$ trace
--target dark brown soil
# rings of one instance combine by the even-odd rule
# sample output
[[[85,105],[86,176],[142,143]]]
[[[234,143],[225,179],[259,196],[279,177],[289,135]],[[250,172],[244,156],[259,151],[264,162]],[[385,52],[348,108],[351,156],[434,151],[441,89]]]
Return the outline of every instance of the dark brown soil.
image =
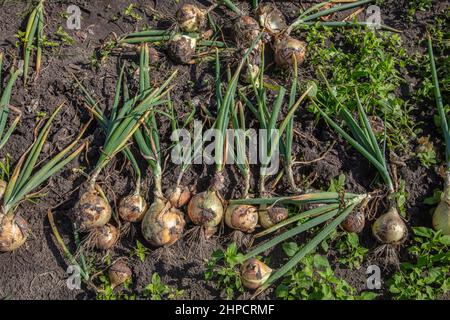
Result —
[[[140,28],[147,22],[151,26],[167,27],[172,25],[176,1],[121,1],[64,1],[48,0],[45,4],[47,16],[46,34],[53,35],[59,26],[65,27],[64,12],[69,4],[75,4],[82,9],[82,28],[79,32],[67,31],[76,40],[72,46],[59,47],[44,55],[42,74],[34,83],[24,87],[21,79],[16,83],[10,103],[24,112],[23,119],[6,146],[1,152],[2,157],[9,153],[14,164],[32,141],[37,112],[51,113],[64,100],[67,104],[54,123],[46,149],[47,155],[60,149],[76,134],[89,117],[82,105],[79,92],[74,89],[71,73],[76,74],[101,103],[104,108],[112,104],[116,79],[118,57],[113,55],[96,69],[90,66],[91,57],[106,40]],[[69,290],[66,284],[67,274],[67,263],[54,241],[46,215],[49,209],[61,204],[55,212],[56,222],[67,243],[74,249],[72,227],[68,216],[78,196],[77,189],[85,180],[80,174],[73,172],[73,168],[84,167],[87,173],[97,159],[99,147],[104,143],[101,130],[91,126],[85,138],[91,142],[89,150],[52,178],[45,187],[47,194],[35,204],[25,202],[20,208],[21,215],[30,223],[33,235],[17,252],[0,254],[0,298],[6,296],[16,299],[89,299],[95,297],[95,292],[84,286],[79,290]],[[158,272],[164,282],[185,291],[186,299],[213,299],[221,297],[213,284],[204,280],[204,260],[195,254],[189,254],[190,248],[184,239],[172,246],[166,249],[151,249],[143,263],[135,257],[130,259],[134,280],[132,290],[139,292],[150,280],[153,272]],[[347,176],[346,188],[353,192],[369,191],[375,175],[374,169],[360,155],[338,141],[323,160],[307,166],[295,168],[295,176],[317,174],[313,187],[319,188],[328,184],[330,178],[343,173]],[[189,110],[184,102],[193,101],[208,108],[213,102],[211,90],[201,84],[213,75],[211,64],[176,66],[161,53],[161,61],[151,69],[151,77],[157,82],[166,77],[175,69],[180,69],[172,95],[179,119],[185,117]],[[409,225],[430,225],[429,207],[422,204],[424,198],[431,195],[434,189],[440,187],[441,181],[434,169],[424,169],[417,160],[409,160],[397,173],[405,180],[409,197],[408,203]],[[405,16],[406,1],[385,1],[382,14],[384,23],[404,31],[401,36],[409,51],[424,51],[418,42],[423,36],[426,24],[448,7],[448,1],[435,1],[432,11],[417,13],[417,18],[410,22]],[[31,5],[28,1],[0,0],[0,50],[5,51],[7,63],[20,58],[19,50],[15,47],[17,30],[24,28]],[[297,137],[294,149],[298,157],[306,161],[315,159],[324,153],[336,136],[321,124],[317,128],[312,116],[305,112],[297,118],[296,128],[306,139]],[[119,157],[104,170],[100,181],[110,199],[116,201],[130,192],[133,186],[132,168]],[[110,254],[113,260],[122,256],[129,257],[138,240],[145,243],[136,224],[128,235],[123,235],[118,246]],[[201,192],[209,184],[214,168],[195,165],[184,177],[183,181],[187,186],[197,182],[196,188]],[[225,198],[238,198],[241,194],[241,177],[234,168],[228,167],[225,174],[226,179]],[[360,291],[364,286],[364,269],[357,271],[344,271],[338,273]],[[123,15],[124,9],[132,2],[136,4],[139,12],[146,19],[137,23],[127,20]],[[293,18],[299,6],[298,1],[277,1],[277,5],[289,19]],[[163,180],[164,190],[176,181],[178,169],[168,161]],[[229,25],[233,14],[225,9],[217,9],[214,14],[220,25]],[[161,122],[160,129],[164,147],[168,146],[170,130],[168,122]],[[206,258],[214,250],[224,245],[217,238],[205,244]],[[431,123],[432,111],[415,113],[416,122]],[[371,237],[368,225],[362,237],[363,244],[373,249],[376,245]],[[144,180],[144,192],[151,201],[152,180],[150,172]],[[282,181],[275,190],[279,195],[288,193],[288,186]],[[248,12],[250,1],[237,1],[240,7]],[[430,131],[432,141],[441,141],[436,132]],[[270,290],[263,298],[274,298]],[[308,7],[311,1],[299,1]],[[146,165],[142,160],[141,165],[145,173]],[[206,6],[208,1],[197,1]],[[388,274],[382,274],[385,280]]]

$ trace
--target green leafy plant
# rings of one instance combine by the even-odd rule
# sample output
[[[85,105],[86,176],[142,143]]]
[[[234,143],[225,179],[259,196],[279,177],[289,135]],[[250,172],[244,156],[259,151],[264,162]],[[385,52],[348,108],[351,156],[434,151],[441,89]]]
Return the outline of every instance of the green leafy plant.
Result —
[[[180,298],[184,295],[184,291],[169,286],[163,283],[158,273],[153,273],[151,281],[145,288],[142,293],[143,297],[152,300],[171,300]]]
[[[416,227],[412,229],[414,234],[413,245],[407,249],[414,261],[409,262],[405,262],[400,265],[400,271],[396,272],[387,283],[391,294],[394,299],[420,300],[427,299],[437,299],[442,295],[450,291],[450,279],[448,276],[450,272],[450,236],[443,235],[438,231],[423,227]]]
[[[130,4],[125,8],[124,12],[124,16],[128,18],[133,21],[138,21],[142,20],[142,18],[135,10],[136,5],[134,4]]]
[[[360,244],[358,235],[355,233],[350,233],[346,232],[339,237],[334,246],[339,254],[338,258],[338,262],[342,265],[348,267],[352,269],[359,269],[369,250]]]
[[[298,266],[290,271],[283,279],[281,283],[276,289],[276,294],[277,298],[289,300],[307,299],[310,300],[371,300],[376,298],[377,294],[370,292],[364,292],[358,295],[355,289],[344,280],[336,276],[329,263],[327,258],[319,254],[311,254],[303,258]],[[294,255],[299,249],[295,243],[287,243],[283,245],[284,252],[289,256]]]
[[[426,11],[430,9],[432,5],[432,0],[411,0],[407,2],[407,13],[408,17],[412,20],[413,16],[415,15],[417,11]]]
[[[244,291],[239,272],[237,269],[237,265],[242,262],[242,254],[239,254],[237,250],[236,243],[231,243],[225,251],[221,249],[214,251],[206,266],[205,280],[215,281],[216,287],[223,290],[227,299],[233,299],[235,295]]]
[[[67,45],[69,46],[74,44],[75,40],[60,26],[59,26],[56,31],[55,34],[56,37],[61,41],[63,45]]]
[[[145,258],[149,251],[149,249],[144,246],[139,240],[136,240],[136,246],[133,252],[132,251],[132,256],[134,256],[138,257],[141,262],[145,262]]]

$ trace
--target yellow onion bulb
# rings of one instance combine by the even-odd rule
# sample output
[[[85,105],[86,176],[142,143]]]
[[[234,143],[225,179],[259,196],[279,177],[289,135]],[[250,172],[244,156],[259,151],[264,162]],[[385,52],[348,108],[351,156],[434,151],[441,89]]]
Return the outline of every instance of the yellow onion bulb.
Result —
[[[29,233],[29,229],[28,224],[22,217],[15,215],[8,214],[6,215],[0,216],[0,252],[8,252],[13,251],[17,249],[24,244],[27,238]]]
[[[341,227],[346,231],[352,233],[359,233],[363,231],[365,224],[365,217],[364,213],[360,211],[356,211],[349,214],[346,218],[341,224]]]
[[[227,226],[233,229],[239,230],[243,232],[249,233],[253,232],[258,222],[258,213],[256,207],[249,205],[231,205],[226,208],[225,214],[225,222]]]
[[[217,226],[219,225],[223,218],[224,210],[222,202],[215,191],[207,191],[197,194],[191,198],[188,207],[188,215],[190,219],[194,224],[202,226],[208,231],[214,233]]]
[[[105,226],[99,227],[92,230],[95,243],[95,245],[98,249],[103,250],[108,250],[110,249],[116,244],[119,237],[119,233],[118,229],[114,226],[110,224],[106,224]]]
[[[197,32],[206,25],[206,20],[205,11],[192,4],[185,4],[177,10],[176,15],[176,19],[179,26],[182,31],[187,32]]]
[[[266,204],[260,206],[259,215],[259,221],[262,227],[266,229],[271,227],[288,218],[288,212],[286,208],[279,206],[271,206],[267,208]]]
[[[7,183],[6,181],[0,179],[0,200],[2,200],[5,192],[6,191]]]
[[[275,45],[275,60],[276,64],[282,67],[292,67],[294,64],[294,56],[298,65],[304,62],[305,58],[307,45],[306,42],[293,38],[289,36],[284,36],[276,40]]]
[[[128,265],[123,261],[122,260],[118,260],[110,266],[109,271],[108,269],[108,274],[111,287],[113,289],[123,284],[128,281],[130,281],[132,276],[132,272]]]
[[[148,242],[154,246],[167,246],[172,244],[179,240],[184,232],[185,222],[182,212],[164,201],[157,199],[149,208],[142,221],[141,229],[144,237]]]
[[[380,242],[386,244],[398,244],[402,242],[406,239],[408,233],[406,225],[403,220],[400,216],[396,208],[392,207],[394,208],[389,209],[388,212],[382,215],[376,220],[372,226],[372,231],[375,238]]]
[[[143,196],[138,193],[134,193],[121,199],[118,209],[119,216],[125,221],[130,222],[135,222],[140,221],[145,213],[147,208],[147,204]]]
[[[249,289],[257,289],[266,282],[272,273],[272,269],[262,262],[254,258],[250,258],[241,265],[240,271],[242,284]]]
[[[441,231],[445,235],[450,235],[450,190],[445,191],[440,202],[436,208],[433,214],[432,221],[433,228],[437,231]]]
[[[188,203],[191,197],[191,193],[188,187],[184,186],[175,186],[177,187],[172,187],[167,190],[166,195],[167,193],[167,198],[173,207],[177,208],[181,208],[182,207]]]
[[[104,226],[110,220],[112,212],[111,208],[109,204],[97,191],[93,190],[89,190],[82,194],[76,207],[76,212],[75,212],[78,224],[81,230],[87,230],[98,227]]]
[[[260,32],[260,27],[257,21],[253,18],[249,16],[240,16],[235,22],[234,26],[236,41],[245,45],[249,46],[258,36]]]
[[[169,42],[168,47],[169,55],[172,60],[177,63],[184,64],[188,64],[192,61],[195,54],[196,44],[196,39],[186,35],[182,35],[176,34]]]
[[[275,34],[273,33],[278,33],[282,31],[286,28],[286,22],[284,16],[278,8],[271,4],[264,4],[259,6],[256,12],[260,25],[266,30],[270,33]]]

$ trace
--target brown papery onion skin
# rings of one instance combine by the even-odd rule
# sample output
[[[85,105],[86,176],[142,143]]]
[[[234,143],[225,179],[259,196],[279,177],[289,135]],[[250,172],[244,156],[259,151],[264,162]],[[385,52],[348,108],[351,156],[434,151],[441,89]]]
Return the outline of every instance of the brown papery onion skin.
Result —
[[[109,204],[96,190],[90,190],[83,193],[80,198],[79,202],[77,204],[75,213],[80,230],[85,231],[94,228],[104,226],[110,220],[112,213],[111,208]]]
[[[376,239],[380,242],[384,244],[390,244],[394,245],[402,243],[406,239],[408,232],[407,227],[403,220],[400,216],[396,208],[392,207],[386,213],[382,215],[376,220],[372,226],[372,231]]]
[[[203,28],[206,24],[206,20],[205,11],[192,4],[184,4],[181,8],[177,10],[176,15],[177,22],[181,30],[185,32],[196,32]]]
[[[365,224],[365,217],[364,213],[360,211],[356,211],[349,214],[346,218],[341,224],[341,227],[346,231],[350,233],[359,233],[363,231]]]
[[[118,210],[120,216],[124,221],[131,222],[136,222],[142,220],[143,217],[147,209],[147,204],[143,196],[138,193],[134,193],[121,199]]]
[[[189,203],[188,208],[188,213],[189,217],[194,224],[202,226],[207,230],[208,236],[215,232],[216,228],[220,223],[223,219],[224,211],[223,205],[221,200],[218,196],[216,191],[209,190],[204,192],[197,194],[193,197]]]
[[[256,207],[249,205],[231,205],[227,207],[225,214],[225,222],[227,226],[233,229],[239,230],[243,232],[250,233],[254,231],[258,222],[258,213]]]
[[[307,44],[306,42],[287,36],[282,35],[275,40],[275,61],[278,66],[286,68],[287,67],[294,67],[294,56],[298,66],[304,62],[306,54]]]
[[[191,197],[191,193],[188,187],[184,186],[177,186],[172,188],[171,188],[166,192],[167,196],[168,201],[169,200],[173,207],[178,208],[180,208],[186,205],[189,201]]]
[[[105,226],[99,227],[93,230],[92,232],[94,232],[94,236],[95,246],[100,250],[108,250],[114,247],[114,246],[117,242],[119,237],[119,233],[118,229],[114,226],[110,224],[106,224]]]
[[[29,227],[27,222],[21,217],[17,215],[8,214],[6,215],[0,216],[0,252],[10,252],[16,250],[26,242],[29,232]]]
[[[263,228],[267,229],[275,225],[288,218],[288,212],[286,208],[278,206],[272,206],[268,207],[265,205],[261,205],[259,211],[259,221],[260,223]]]
[[[242,264],[240,269],[241,277],[242,284],[247,288],[253,290],[258,288],[266,282],[272,272],[272,269],[262,262],[254,258],[250,258]]]
[[[111,287],[113,289],[121,285],[126,282],[126,281],[131,280],[132,274],[132,272],[128,265],[123,261],[119,260],[114,263],[114,264],[110,266],[108,273],[109,278]]]

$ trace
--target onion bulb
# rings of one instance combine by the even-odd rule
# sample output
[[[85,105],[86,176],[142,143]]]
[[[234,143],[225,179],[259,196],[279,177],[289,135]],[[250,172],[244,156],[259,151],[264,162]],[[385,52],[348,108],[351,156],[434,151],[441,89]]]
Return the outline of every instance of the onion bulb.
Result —
[[[262,205],[261,207],[260,205],[259,216],[259,220],[262,227],[266,229],[271,227],[288,218],[288,212],[286,208],[278,206],[272,206],[268,208],[264,205]]]
[[[240,268],[242,284],[247,288],[252,289],[256,289],[263,285],[267,280],[270,276],[272,269],[262,262],[254,258],[250,258],[242,264],[241,268]]]
[[[144,238],[151,244],[155,246],[160,246],[171,245],[181,238],[185,225],[185,221],[183,217],[183,213],[176,208],[172,207],[170,203],[157,198],[154,203],[150,206],[142,221],[141,227]]]
[[[0,200],[2,200],[7,186],[7,182],[3,180],[0,179]]]
[[[279,38],[275,42],[275,60],[276,64],[282,67],[294,66],[294,56],[298,64],[302,64],[305,58],[307,44],[304,41],[298,40],[289,36],[284,36]]]
[[[216,228],[220,223],[223,217],[224,211],[223,205],[221,200],[218,196],[216,191],[209,190],[204,192],[197,194],[190,200],[188,207],[188,213],[189,217],[194,224],[203,226],[208,235],[210,235],[215,232]]]
[[[438,231],[439,230],[445,235],[450,235],[450,188],[446,188],[449,190],[444,191],[440,202],[436,208],[433,215],[432,220],[432,224],[434,229]]]
[[[99,227],[92,230],[93,234],[93,238],[96,248],[100,249],[101,250],[108,250],[112,248],[116,243],[119,237],[119,232],[117,228],[110,224],[106,224],[105,226]]]
[[[17,249],[24,244],[28,236],[29,230],[28,223],[21,217],[16,215],[9,214],[5,215],[0,215],[0,252],[6,252],[13,251]]]
[[[271,34],[280,32],[286,28],[286,22],[284,16],[278,8],[271,4],[264,4],[259,6],[256,12],[260,25]]]
[[[346,218],[341,224],[341,227],[346,231],[352,233],[360,233],[364,229],[365,223],[365,217],[364,213],[360,211],[356,211],[349,214]]]
[[[119,260],[110,266],[108,273],[109,278],[111,287],[113,289],[130,280],[131,280],[132,275],[132,271],[131,270],[126,263],[120,260]]]
[[[169,188],[166,193],[167,194],[167,198],[173,207],[177,208],[181,208],[182,207],[188,203],[191,197],[191,193],[188,187],[184,186],[178,186],[170,188]]]
[[[143,196],[136,192],[132,194],[125,197],[120,201],[118,209],[119,216],[125,221],[130,222],[135,222],[140,221],[145,213],[147,208],[147,204]]]
[[[396,208],[392,207],[388,212],[380,216],[375,222],[372,226],[372,230],[373,234],[377,240],[385,244],[397,244],[402,242],[406,238],[407,234],[407,227],[403,220],[400,216]]]
[[[248,205],[231,205],[227,207],[225,214],[225,222],[227,226],[233,229],[240,230],[240,231],[249,233],[253,232],[258,222],[258,214],[257,210],[254,206]]]
[[[250,16],[242,16],[235,22],[234,26],[236,41],[245,45],[249,46],[258,36],[260,32],[260,28],[258,22]]]
[[[108,202],[96,191],[92,189],[82,194],[76,208],[77,221],[81,230],[86,230],[98,227],[104,226],[110,220],[112,211],[110,206]]]
[[[176,15],[176,19],[178,24],[182,31],[187,32],[197,32],[206,25],[206,20],[205,11],[192,4],[185,4],[177,10]]]
[[[192,60],[195,54],[196,44],[196,39],[186,35],[182,35],[176,34],[170,41],[168,45],[169,56],[174,62],[182,64],[189,64]]]

